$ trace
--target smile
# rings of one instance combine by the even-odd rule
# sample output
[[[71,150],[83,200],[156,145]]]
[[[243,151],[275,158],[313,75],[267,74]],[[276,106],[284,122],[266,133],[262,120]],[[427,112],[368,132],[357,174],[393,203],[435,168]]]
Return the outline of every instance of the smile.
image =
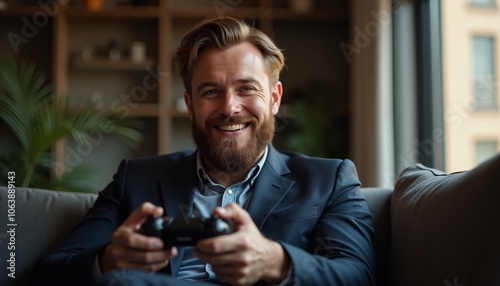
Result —
[[[216,127],[220,130],[225,131],[237,131],[243,129],[248,125],[246,124],[233,124],[231,125],[223,125]]]

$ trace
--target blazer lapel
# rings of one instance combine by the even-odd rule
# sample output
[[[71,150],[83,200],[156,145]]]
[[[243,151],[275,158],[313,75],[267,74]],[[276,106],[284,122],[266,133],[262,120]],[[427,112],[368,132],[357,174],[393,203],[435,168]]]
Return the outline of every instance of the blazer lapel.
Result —
[[[248,207],[248,211],[257,227],[261,229],[269,216],[285,196],[294,184],[294,181],[289,179],[284,176],[290,172],[280,155],[271,144],[269,150],[267,159],[259,176],[256,180],[254,189],[251,200]],[[165,211],[165,215],[172,216],[190,216],[192,212],[194,195],[196,188],[197,177],[196,172],[196,151],[183,165],[177,166],[175,170],[166,170],[166,174],[161,183],[161,194]],[[169,266],[172,277],[176,278],[185,249],[181,247],[177,256],[170,261]]]
[[[188,217],[191,215],[193,207],[194,193],[195,192],[197,179],[196,174],[196,152],[194,152],[184,163],[179,166],[176,165],[174,169],[165,170],[165,175],[161,182],[160,190],[165,214],[170,217]],[[177,275],[184,253],[184,247],[178,247],[178,255],[169,262],[170,273],[174,279]]]
[[[285,196],[294,184],[294,181],[283,176],[291,172],[290,171],[283,160],[273,146],[269,144],[269,150],[267,159],[256,181],[253,193],[248,207],[248,211],[257,227],[262,230],[263,225],[269,216]]]
[[[190,216],[192,211],[194,194],[196,187],[197,178],[196,173],[196,153],[194,153],[182,164],[175,166],[175,169],[167,170],[164,177],[161,182],[161,194],[166,215],[173,217],[184,216]]]

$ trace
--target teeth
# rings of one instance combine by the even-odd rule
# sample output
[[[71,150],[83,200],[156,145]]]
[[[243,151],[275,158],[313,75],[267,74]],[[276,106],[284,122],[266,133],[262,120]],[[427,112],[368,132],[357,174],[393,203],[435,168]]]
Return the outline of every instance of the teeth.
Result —
[[[226,131],[234,131],[239,130],[244,128],[246,126],[243,124],[237,124],[235,125],[231,125],[219,126],[219,129]]]

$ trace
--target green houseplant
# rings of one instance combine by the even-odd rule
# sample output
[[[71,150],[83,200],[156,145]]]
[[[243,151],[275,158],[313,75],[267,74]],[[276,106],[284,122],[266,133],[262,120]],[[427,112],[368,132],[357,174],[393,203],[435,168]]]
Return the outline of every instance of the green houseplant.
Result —
[[[293,114],[293,118],[284,143],[285,148],[314,156],[325,157],[347,157],[347,147],[342,144],[348,136],[346,128],[348,124],[341,115],[337,111],[338,106],[341,105],[341,95],[336,93],[335,88],[325,83],[318,81],[312,81],[294,94],[294,97],[290,106]]]
[[[19,143],[19,150],[0,159],[0,170],[3,174],[9,171],[16,171],[16,185],[23,187],[33,187],[71,191],[88,191],[81,183],[92,171],[90,167],[81,165],[56,176],[50,174],[55,163],[49,150],[57,141],[70,136],[78,143],[84,143],[89,142],[91,132],[105,132],[119,138],[132,147],[137,147],[143,134],[139,131],[139,121],[123,117],[109,109],[97,110],[95,105],[90,103],[77,110],[69,111],[66,99],[56,97],[50,84],[46,83],[45,77],[38,71],[34,62],[22,61],[19,65],[13,57],[0,58],[0,117],[10,129]]]

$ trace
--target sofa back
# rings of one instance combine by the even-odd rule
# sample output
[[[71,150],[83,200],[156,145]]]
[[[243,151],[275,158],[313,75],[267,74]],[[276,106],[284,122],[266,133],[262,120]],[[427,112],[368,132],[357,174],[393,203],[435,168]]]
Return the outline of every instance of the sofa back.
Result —
[[[0,266],[0,285],[29,285],[31,272],[38,258],[44,253],[58,245],[77,223],[81,220],[96,198],[97,194],[63,192],[26,188],[17,188],[10,193],[15,195],[15,206],[8,206],[9,190],[5,187],[0,187],[0,261],[8,267]],[[7,225],[8,213],[15,213],[13,226]],[[11,253],[15,254],[15,265],[8,261],[11,257]],[[11,270],[15,270],[14,278],[9,277]],[[7,269],[12,264],[15,268]]]
[[[10,257],[10,252],[15,253],[15,278],[8,277],[10,270],[5,267],[0,267],[0,285],[29,285],[31,272],[38,258],[44,253],[57,246],[67,235],[76,224],[81,220],[96,198],[97,194],[61,192],[49,190],[26,188],[16,188],[15,193],[15,230],[15,250],[8,251],[9,235],[5,235],[10,228],[5,222],[8,215],[8,207],[5,207],[8,200],[8,189],[0,186],[0,201],[2,205],[0,213],[1,222],[0,229],[0,261],[7,261]],[[369,188],[363,188],[362,192],[366,197],[368,205],[373,215],[373,221],[377,234],[374,238],[374,244],[377,254],[377,259],[380,269],[379,281],[386,278],[390,244],[390,219],[389,212],[391,189]]]
[[[500,198],[500,153],[469,172],[447,174],[421,165],[410,166],[400,174],[394,190],[379,188],[361,188],[362,192],[372,213],[375,232],[373,240],[377,262],[377,285],[445,285],[500,285],[500,233],[498,229],[500,218],[499,206]],[[9,206],[12,195],[6,187],[0,187],[0,260],[5,262],[0,269],[0,285],[29,285],[30,274],[39,256],[59,244],[86,212],[96,198],[95,194],[72,193],[35,189],[16,188],[15,193],[15,206]],[[10,278],[9,261],[11,252],[15,254],[15,278]],[[12,228],[8,223],[9,214],[15,214]],[[14,245],[16,250],[9,250]]]

